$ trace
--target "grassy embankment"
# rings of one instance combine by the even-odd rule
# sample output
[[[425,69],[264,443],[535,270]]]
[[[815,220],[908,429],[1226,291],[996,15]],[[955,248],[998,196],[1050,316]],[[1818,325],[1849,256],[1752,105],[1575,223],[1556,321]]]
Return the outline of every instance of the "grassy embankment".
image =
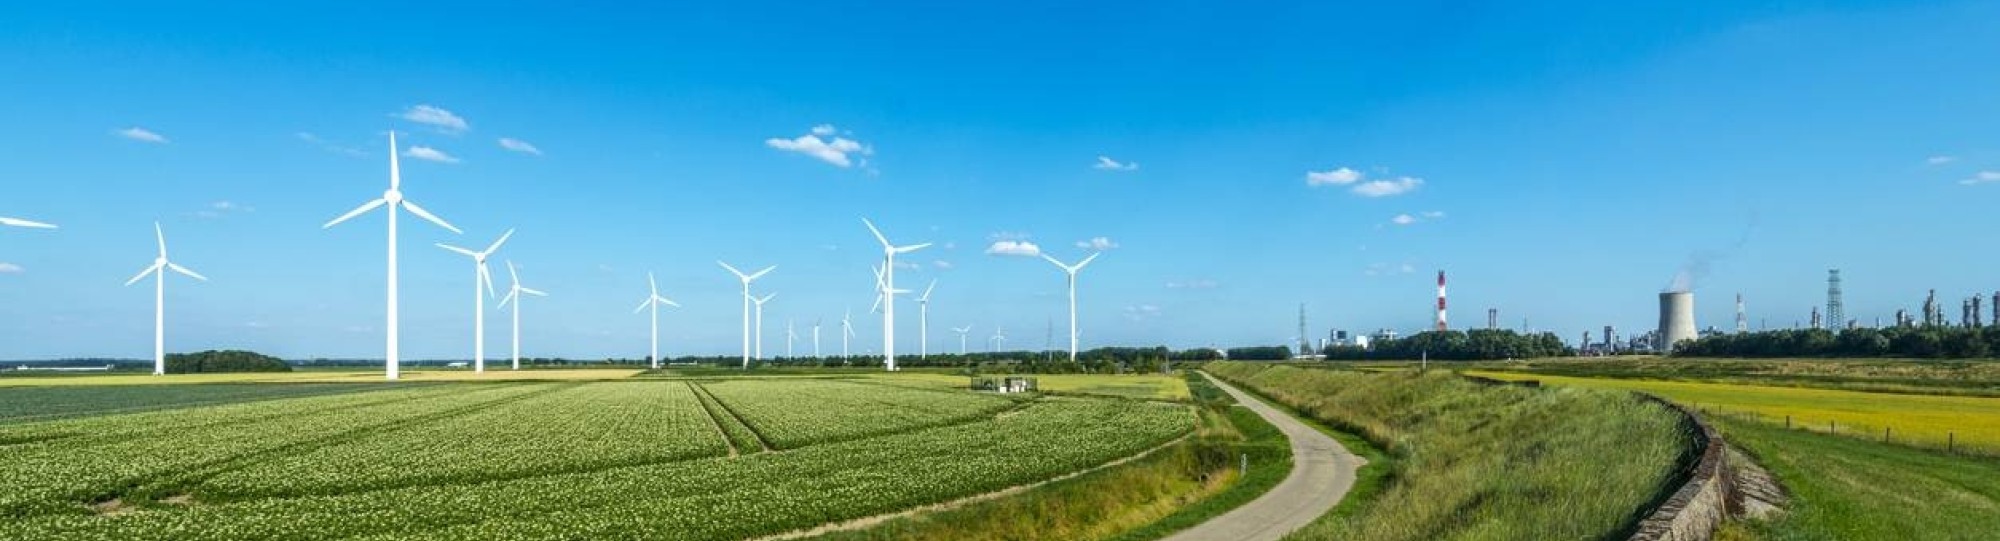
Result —
[[[1469,375],[1511,380],[1536,380],[1550,384],[1647,392],[1701,409],[1753,415],[1765,422],[1783,426],[1789,416],[1792,426],[1825,432],[1829,431],[1864,439],[1881,440],[1887,427],[1890,442],[1929,448],[1950,448],[1961,453],[2000,454],[2000,398],[1884,393],[1707,382],[1560,376],[1538,373],[1467,371]]]
[[[2000,362],[1963,360],[1866,359],[1700,359],[1645,357],[1543,359],[1473,364],[1477,368],[1564,376],[1704,382],[1911,394],[2000,397]]]
[[[1197,404],[1200,420],[1195,436],[1139,460],[1031,489],[1019,494],[945,510],[892,519],[864,529],[830,533],[814,538],[822,541],[1004,539],[1119,540],[1156,539],[1221,514],[1259,496],[1283,479],[1291,470],[1289,444],[1283,434],[1248,409],[1233,406],[1233,399],[1192,373],[1182,384],[1183,393]],[[1237,468],[1247,454],[1251,466],[1247,476]]]
[[[1435,539],[1596,539],[1622,536],[1679,480],[1676,472],[1689,456],[1691,441],[1681,418],[1667,408],[1626,393],[1581,389],[1543,389],[1475,383],[1447,373],[1374,373],[1312,369],[1256,363],[1210,363],[1206,369],[1335,426],[1353,431],[1380,445],[1394,457],[1381,494],[1352,508],[1340,508],[1290,537],[1296,539],[1430,540]]]

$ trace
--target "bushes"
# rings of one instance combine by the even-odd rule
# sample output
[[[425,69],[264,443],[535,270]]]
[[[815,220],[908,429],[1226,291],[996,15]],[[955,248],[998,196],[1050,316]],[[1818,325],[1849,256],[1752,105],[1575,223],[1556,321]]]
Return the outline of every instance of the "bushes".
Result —
[[[1863,357],[1964,358],[1986,357],[2000,351],[2000,328],[1928,326],[1920,327],[1857,328],[1838,331],[1823,329],[1791,329],[1748,333],[1716,335],[1689,342],[1676,351],[1676,356],[1770,358],[1791,357],[1850,358]]]
[[[1299,539],[1429,540],[1434,539],[1601,539],[1621,537],[1660,495],[1672,489],[1683,460],[1689,458],[1692,442],[1680,415],[1629,393],[1482,384],[1443,372],[1368,373],[1243,363],[1226,362],[1209,364],[1206,370],[1245,385],[1322,421],[1359,434],[1395,455],[1388,488],[1349,517],[1325,517],[1292,537]]]
[[[210,350],[189,354],[170,354],[165,357],[165,368],[168,373],[182,374],[193,373],[268,372],[289,372],[293,369],[281,359],[248,351],[232,350]]]

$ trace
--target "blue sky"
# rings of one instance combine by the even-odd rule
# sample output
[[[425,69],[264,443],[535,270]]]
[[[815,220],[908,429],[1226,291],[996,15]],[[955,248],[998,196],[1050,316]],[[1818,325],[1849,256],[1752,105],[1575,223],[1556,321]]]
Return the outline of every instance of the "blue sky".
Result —
[[[749,3],[653,8],[354,2],[311,8],[10,3],[0,14],[0,215],[55,222],[59,231],[0,228],[0,359],[149,354],[152,292],[120,284],[152,259],[151,221],[163,222],[176,260],[214,279],[168,283],[169,349],[248,348],[291,357],[380,357],[383,220],[378,213],[323,232],[319,226],[385,188],[387,131],[401,134],[406,193],[467,233],[403,221],[404,357],[463,357],[470,353],[470,263],[429,243],[486,244],[509,227],[520,230],[497,258],[517,261],[528,284],[553,293],[526,306],[527,355],[643,356],[645,271],[686,308],[662,312],[664,354],[733,354],[739,346],[738,284],[713,262],[780,267],[757,288],[780,294],[766,309],[766,353],[783,352],[783,322],[795,319],[804,352],[811,320],[823,320],[823,348],[837,352],[840,312],[854,310],[858,350],[879,348],[879,317],[866,314],[877,248],[859,218],[871,217],[898,243],[936,242],[896,276],[917,290],[935,277],[931,348],[956,350],[950,326],[973,324],[975,349],[1000,324],[1018,347],[1041,347],[1049,319],[1063,327],[1062,274],[1037,258],[988,254],[997,241],[1027,242],[1066,261],[1105,251],[1081,276],[1083,346],[1273,344],[1295,336],[1297,303],[1308,303],[1314,330],[1425,327],[1437,268],[1450,271],[1455,326],[1483,324],[1486,307],[1500,308],[1504,325],[1558,330],[1565,339],[1606,324],[1637,331],[1656,323],[1655,295],[1695,252],[1720,253],[1696,287],[1701,325],[1729,326],[1731,293],[1747,295],[1753,320],[1787,327],[1823,299],[1825,268],[1844,269],[1849,315],[1868,321],[1917,304],[1928,287],[1950,300],[2000,287],[1983,223],[2000,201],[2000,70],[2000,5],[1992,2],[1723,2],[1399,3],[1012,3],[965,6]],[[900,305],[900,350],[916,351],[916,304]],[[505,315],[489,313],[490,354],[505,354]],[[418,159],[419,146],[451,157],[451,163]]]

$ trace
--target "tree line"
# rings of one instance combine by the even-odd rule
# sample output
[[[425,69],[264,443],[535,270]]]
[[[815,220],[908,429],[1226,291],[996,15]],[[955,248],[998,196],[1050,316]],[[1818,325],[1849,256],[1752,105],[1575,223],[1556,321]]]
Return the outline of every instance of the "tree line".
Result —
[[[1524,334],[1509,329],[1474,329],[1470,330],[1425,331],[1403,338],[1373,341],[1368,348],[1353,346],[1328,346],[1322,352],[1328,360],[1415,360],[1427,358],[1433,360],[1484,360],[1517,359],[1572,356],[1577,353],[1552,332]]]
[[[1878,328],[1851,328],[1837,332],[1826,329],[1791,329],[1717,335],[1681,342],[1673,355],[1689,357],[1740,357],[1749,358],[1816,357],[1860,358],[1871,357],[1948,358],[1988,357],[2000,353],[2000,328],[1932,325]]]
[[[166,355],[164,359],[166,372],[176,374],[205,373],[261,372],[291,372],[292,367],[279,358],[248,351],[236,350],[210,350],[193,353],[179,353]]]

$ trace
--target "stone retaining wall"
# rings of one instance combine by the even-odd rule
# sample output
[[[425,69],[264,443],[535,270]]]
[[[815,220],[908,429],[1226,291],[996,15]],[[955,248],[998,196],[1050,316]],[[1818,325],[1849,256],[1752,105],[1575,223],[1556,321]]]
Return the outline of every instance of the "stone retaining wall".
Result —
[[[1716,430],[1688,409],[1655,396],[1642,394],[1647,398],[1673,409],[1681,414],[1695,436],[1695,443],[1701,451],[1697,459],[1686,469],[1686,481],[1651,514],[1639,523],[1629,541],[1710,541],[1716,531],[1740,505],[1729,465],[1726,441]]]

